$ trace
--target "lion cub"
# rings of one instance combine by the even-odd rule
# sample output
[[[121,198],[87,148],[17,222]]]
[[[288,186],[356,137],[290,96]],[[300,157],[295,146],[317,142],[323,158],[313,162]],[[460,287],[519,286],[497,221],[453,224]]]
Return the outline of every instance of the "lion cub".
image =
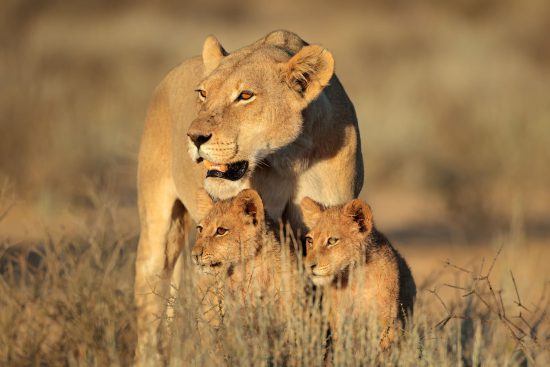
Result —
[[[288,290],[293,281],[287,278],[294,275],[295,260],[291,251],[285,251],[281,245],[276,239],[274,233],[268,229],[262,200],[257,192],[251,189],[247,189],[240,192],[235,198],[214,202],[205,190],[201,190],[197,195],[197,203],[202,217],[197,228],[197,239],[192,251],[192,260],[203,272],[214,276],[223,283],[224,288],[239,301],[246,298],[258,300],[269,294],[265,299],[278,299],[283,290]]]
[[[315,285],[323,287],[329,307],[329,323],[336,338],[344,315],[350,315],[354,318],[366,316],[370,310],[375,311],[382,327],[381,348],[386,349],[394,338],[395,328],[398,322],[404,323],[407,316],[412,314],[416,291],[416,287],[410,269],[405,261],[384,236],[374,226],[370,207],[358,198],[340,206],[325,208],[306,196],[301,203],[301,208],[305,224],[310,230],[306,237],[306,249],[307,255],[305,261],[306,271]]]

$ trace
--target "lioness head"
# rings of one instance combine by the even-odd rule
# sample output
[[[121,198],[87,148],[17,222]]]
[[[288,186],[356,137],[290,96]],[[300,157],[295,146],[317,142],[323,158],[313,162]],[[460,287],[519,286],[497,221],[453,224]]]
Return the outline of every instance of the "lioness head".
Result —
[[[363,247],[373,228],[372,213],[369,205],[359,199],[355,199],[342,206],[325,208],[306,196],[301,203],[301,209],[305,224],[310,230],[306,236],[306,247],[307,255],[305,261],[306,271],[316,285],[325,285],[330,283],[336,278],[355,265],[365,261]]]
[[[269,154],[293,142],[302,131],[303,119],[302,112],[307,105],[319,95],[333,75],[334,64],[332,55],[324,48],[314,45],[308,45],[293,33],[278,30],[249,46],[228,54],[214,36],[209,36],[204,43],[202,55],[205,73],[204,78],[196,87],[198,115],[188,129],[189,152],[193,160],[204,163],[207,169],[204,185],[208,192],[222,199],[235,195],[235,190],[244,188],[241,184],[253,171],[258,163]],[[223,190],[230,186],[234,190]]]
[[[206,273],[213,273],[246,259],[253,258],[261,244],[261,236],[265,223],[263,203],[258,193],[251,189],[242,190],[235,198],[214,202],[205,190],[200,190],[197,194],[197,201],[201,218],[197,227],[197,238],[192,251],[192,256],[194,263],[200,266]]]

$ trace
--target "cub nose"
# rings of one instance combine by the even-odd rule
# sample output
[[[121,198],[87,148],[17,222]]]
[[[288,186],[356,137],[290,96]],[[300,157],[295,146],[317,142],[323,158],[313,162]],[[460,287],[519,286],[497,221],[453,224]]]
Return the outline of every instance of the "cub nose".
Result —
[[[197,148],[198,149],[199,149],[201,145],[208,141],[212,136],[212,134],[205,135],[193,133],[188,133],[189,138],[191,139]]]
[[[315,263],[311,263],[309,266],[310,273],[311,271],[312,273],[317,266],[317,264]]]
[[[198,248],[194,247],[192,250],[191,257],[192,255],[192,259],[195,265],[199,265],[199,259],[202,255],[203,252],[202,247]]]

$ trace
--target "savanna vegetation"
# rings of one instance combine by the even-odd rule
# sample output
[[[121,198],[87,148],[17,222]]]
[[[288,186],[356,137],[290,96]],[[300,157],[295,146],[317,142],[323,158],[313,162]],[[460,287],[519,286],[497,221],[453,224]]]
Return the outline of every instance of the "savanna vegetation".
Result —
[[[199,52],[205,36],[213,32],[228,50],[242,46],[277,28],[289,28],[309,41],[322,44],[333,52],[339,77],[354,102],[361,127],[366,174],[362,195],[373,207],[377,225],[408,260],[419,289],[415,313],[398,345],[383,355],[378,349],[375,322],[347,322],[343,340],[331,347],[335,365],[490,365],[547,365],[550,361],[548,307],[550,272],[545,261],[550,254],[550,148],[550,6],[544,0],[510,1],[350,1],[336,4],[305,1],[251,2],[198,1],[150,3],[143,1],[49,1],[9,0],[0,3],[0,336],[0,366],[127,365],[132,361],[136,338],[133,296],[133,268],[138,234],[135,183],[137,149],[147,103],[156,84],[171,67]],[[321,365],[327,343],[327,324],[317,299],[304,296],[291,300],[293,313],[284,315],[276,308],[234,304],[216,329],[195,314],[200,300],[194,294],[195,272],[185,270],[175,298],[165,299],[172,312],[162,321],[173,342],[164,345],[173,365]],[[192,269],[187,246],[184,269]]]

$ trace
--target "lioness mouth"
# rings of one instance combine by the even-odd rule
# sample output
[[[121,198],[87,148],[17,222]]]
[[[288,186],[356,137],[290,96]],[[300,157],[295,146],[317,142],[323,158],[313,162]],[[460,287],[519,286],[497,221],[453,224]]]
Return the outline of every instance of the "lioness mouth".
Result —
[[[204,164],[207,169],[206,177],[210,177],[221,178],[229,180],[234,181],[241,179],[245,174],[248,169],[249,164],[248,161],[241,161],[228,164],[218,164],[214,163],[204,160]]]

